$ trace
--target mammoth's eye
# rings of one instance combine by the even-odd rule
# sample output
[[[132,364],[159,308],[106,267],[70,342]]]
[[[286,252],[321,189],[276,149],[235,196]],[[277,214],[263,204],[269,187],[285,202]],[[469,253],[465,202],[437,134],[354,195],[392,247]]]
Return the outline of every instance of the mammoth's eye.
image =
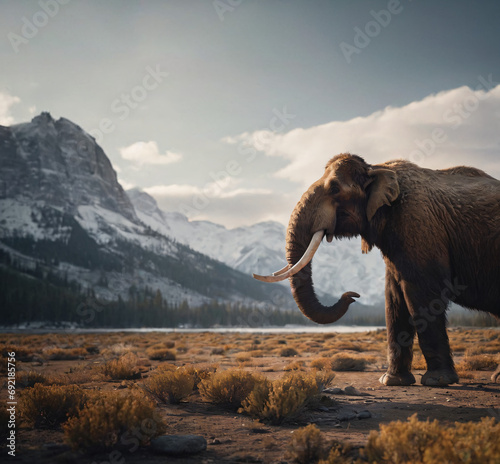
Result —
[[[329,192],[330,194],[335,195],[339,193],[340,192],[340,188],[339,184],[335,181],[332,181],[329,186]]]

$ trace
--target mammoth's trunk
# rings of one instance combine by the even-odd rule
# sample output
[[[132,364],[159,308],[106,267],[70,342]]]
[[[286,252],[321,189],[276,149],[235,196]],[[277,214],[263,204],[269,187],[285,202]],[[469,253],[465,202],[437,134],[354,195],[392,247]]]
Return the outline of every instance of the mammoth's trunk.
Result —
[[[317,323],[322,324],[332,323],[338,320],[345,314],[348,309],[350,304],[355,301],[353,297],[359,297],[358,293],[352,292],[344,293],[338,302],[331,306],[325,306],[319,302],[315,292],[312,277],[312,272],[311,263],[308,263],[302,270],[290,278],[290,283],[293,296],[299,308],[305,316]],[[306,249],[311,234],[300,229],[304,227],[299,220],[294,218],[300,218],[300,214],[292,216],[288,230],[286,249],[289,265],[293,265],[299,261]]]

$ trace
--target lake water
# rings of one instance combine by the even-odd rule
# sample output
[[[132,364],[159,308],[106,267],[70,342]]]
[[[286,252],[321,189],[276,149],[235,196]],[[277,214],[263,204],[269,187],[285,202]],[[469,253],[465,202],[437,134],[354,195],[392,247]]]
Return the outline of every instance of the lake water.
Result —
[[[201,333],[205,332],[220,333],[255,333],[263,334],[308,333],[355,333],[372,331],[380,329],[385,329],[385,326],[344,326],[340,325],[336,326],[302,326],[291,325],[282,327],[262,327],[258,328],[240,327],[197,328],[105,328],[101,329],[97,328],[88,328],[90,329],[68,327],[64,328],[34,327],[0,328],[0,332],[29,333],[96,333],[116,332],[139,333],[159,332],[164,333]]]

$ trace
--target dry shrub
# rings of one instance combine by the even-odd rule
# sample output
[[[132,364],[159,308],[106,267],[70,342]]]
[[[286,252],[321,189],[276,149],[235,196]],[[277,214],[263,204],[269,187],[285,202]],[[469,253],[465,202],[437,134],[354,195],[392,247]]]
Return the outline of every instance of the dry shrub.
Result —
[[[413,414],[406,422],[396,421],[380,426],[380,431],[371,431],[364,452],[369,462],[381,462],[391,464],[419,464],[466,463],[497,464],[500,454],[500,423],[496,423],[494,418],[482,418],[480,422],[455,423],[449,426],[440,425],[437,420],[421,422],[417,418],[417,414]]]
[[[86,345],[84,348],[89,355],[95,355],[100,353],[100,350],[98,346],[94,345]]]
[[[80,385],[86,383],[103,380],[104,375],[98,365],[90,365],[85,366],[78,366],[74,368],[71,368],[65,379],[66,383],[71,383]]]
[[[247,352],[241,352],[235,355],[235,357],[237,362],[242,364],[251,362],[251,357],[249,353]]]
[[[84,408],[79,411],[78,415],[69,419],[63,426],[66,442],[74,449],[97,451],[139,442],[141,445],[145,445],[154,437],[164,433],[166,428],[164,422],[155,413],[154,403],[139,392],[134,391],[122,396],[115,392],[102,393],[93,397]]]
[[[362,357],[354,356],[346,354],[338,353],[331,358],[331,369],[335,371],[364,371],[368,363],[367,359]]]
[[[199,390],[202,398],[208,401],[230,409],[237,410],[252,391],[255,386],[264,382],[264,378],[248,372],[238,369],[232,369],[224,371],[216,372],[199,383]]]
[[[323,437],[318,427],[314,424],[309,424],[308,426],[300,428],[293,432],[292,438],[284,458],[291,460],[293,463],[300,464],[308,464],[317,462],[321,459],[326,458],[328,454],[328,446]]]
[[[331,370],[331,359],[326,357],[319,357],[321,358],[316,358],[311,361],[311,367],[315,369],[322,370]]]
[[[293,357],[298,355],[299,354],[296,349],[295,349],[291,347],[286,347],[288,348],[283,348],[280,352],[280,356],[283,357]]]
[[[460,363],[458,363],[457,367],[460,371],[483,370],[494,370],[497,366],[497,362],[495,356],[482,354],[483,355],[470,355],[466,353],[466,354]]]
[[[105,363],[102,367],[102,373],[113,380],[126,380],[140,378],[140,374],[141,375],[137,366],[137,357],[131,353],[125,355],[118,359],[115,359]]]
[[[88,354],[88,351],[84,348],[53,348],[48,350],[44,353],[46,357],[50,360],[76,360],[85,358]]]
[[[187,353],[189,350],[188,346],[184,344],[177,344],[176,348],[178,353]]]
[[[175,341],[173,341],[167,340],[169,341],[165,341],[157,343],[156,343],[150,346],[150,349],[159,349],[166,348],[171,349],[175,347]]]
[[[359,451],[355,449],[348,443],[338,441],[334,441],[330,443],[330,451],[327,458],[319,460],[317,464],[363,464],[364,462],[359,459]]]
[[[163,361],[172,360],[176,361],[176,353],[170,349],[166,348],[156,348],[154,349],[148,349],[147,352],[149,359],[154,360]]]
[[[215,364],[211,364],[203,366],[198,365],[188,364],[182,368],[188,373],[194,377],[194,389],[198,390],[200,382],[208,378],[217,371],[219,365]]]
[[[5,344],[0,347],[0,350],[4,358],[8,357],[8,352],[15,352],[16,356],[16,361],[28,362],[32,360],[34,353],[30,349],[17,345],[5,345]]]
[[[173,404],[177,404],[187,397],[194,391],[195,379],[194,375],[184,368],[178,368],[178,369],[165,371],[153,374],[145,383],[145,388],[150,394],[163,403]]]
[[[52,428],[57,427],[69,417],[75,415],[80,408],[83,407],[87,399],[86,393],[79,387],[75,385],[61,386],[44,386],[40,384],[36,385],[23,391],[20,398],[20,411],[23,418],[29,425],[38,428]]]
[[[179,368],[174,364],[167,363],[163,363],[158,365],[155,371],[155,373],[157,373],[169,371],[173,371]]]
[[[298,361],[296,360],[289,363],[285,366],[283,367],[283,371],[287,372],[294,371],[304,371],[304,361]]]
[[[416,370],[426,370],[427,368],[425,357],[420,353],[421,354],[415,355],[414,356],[412,362],[412,368]]]
[[[133,353],[134,346],[133,345],[121,342],[122,343],[116,343],[107,347],[107,348],[103,350],[102,354],[106,357],[119,356],[125,356],[125,355]]]
[[[42,373],[36,371],[30,370],[31,371],[18,372],[16,382],[18,386],[23,387],[32,387],[37,383],[45,385],[50,384],[52,379],[46,375]]]
[[[359,343],[355,343],[348,341],[338,341],[332,345],[332,348],[334,348],[339,351],[349,351],[347,350],[353,351],[360,352],[364,351],[364,349]]]
[[[251,416],[276,425],[295,418],[301,414],[306,406],[310,405],[313,401],[318,399],[321,392],[333,379],[334,375],[321,372],[310,373],[306,374],[299,372],[292,372],[279,379],[272,382],[267,380],[257,383],[255,387],[246,400],[242,403],[242,412],[246,412]]]

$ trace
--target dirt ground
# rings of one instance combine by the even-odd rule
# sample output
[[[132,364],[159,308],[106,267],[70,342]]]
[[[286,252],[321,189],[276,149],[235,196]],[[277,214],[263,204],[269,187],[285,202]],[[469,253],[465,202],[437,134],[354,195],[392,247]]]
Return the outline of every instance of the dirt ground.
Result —
[[[419,420],[436,419],[445,423],[477,421],[484,417],[494,417],[500,422],[500,384],[494,384],[489,380],[493,369],[467,371],[462,369],[472,366],[478,369],[490,366],[499,351],[500,333],[499,329],[457,329],[449,332],[458,370],[461,377],[460,383],[442,388],[420,386],[420,377],[425,371],[417,349],[414,373],[418,383],[409,387],[389,387],[379,384],[378,379],[385,370],[385,332],[350,334],[216,334],[212,333],[96,334],[54,334],[36,335],[0,334],[2,348],[16,349],[23,353],[25,361],[17,360],[17,394],[23,394],[23,372],[36,371],[48,376],[63,376],[86,389],[111,390],[124,390],[134,383],[140,385],[158,366],[166,362],[179,366],[190,363],[217,365],[219,369],[239,367],[252,372],[260,372],[273,379],[283,376],[290,369],[309,371],[317,358],[328,358],[340,352],[349,353],[368,362],[364,371],[337,372],[326,396],[334,400],[319,408],[306,411],[300,420],[278,426],[261,423],[245,415],[225,410],[203,400],[197,392],[179,405],[158,404],[157,408],[167,424],[167,434],[194,434],[203,436],[207,442],[207,450],[189,457],[168,457],[154,454],[147,447],[131,451],[117,450],[90,456],[70,450],[65,443],[62,430],[33,429],[24,424],[20,416],[16,418],[17,439],[16,462],[28,463],[176,463],[286,463],[285,454],[294,431],[310,423],[317,424],[326,439],[345,441],[357,446],[364,446],[371,430],[378,430],[380,425],[396,420],[405,420],[416,412]],[[83,373],[96,373],[104,363],[129,353],[136,357],[141,379],[121,381]],[[90,346],[89,354],[74,360],[56,360],[53,349],[68,350]],[[155,346],[171,346],[176,359],[163,362],[149,359],[148,355]],[[0,398],[2,402],[7,401],[7,386],[4,382]],[[283,347],[292,348],[298,353],[291,357],[283,351]],[[367,418],[359,419],[353,416],[362,411]],[[344,392],[345,387],[354,387],[350,395]],[[6,455],[7,449],[0,449]]]

